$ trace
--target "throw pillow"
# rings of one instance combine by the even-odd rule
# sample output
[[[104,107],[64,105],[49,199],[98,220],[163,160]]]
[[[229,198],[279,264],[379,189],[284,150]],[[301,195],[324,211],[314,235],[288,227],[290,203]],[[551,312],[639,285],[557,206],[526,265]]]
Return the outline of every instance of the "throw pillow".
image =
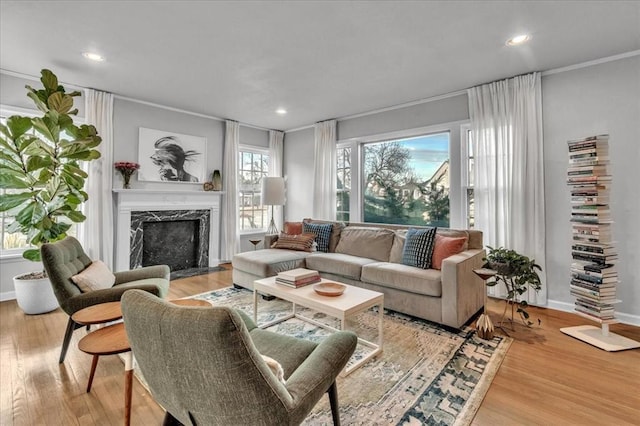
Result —
[[[430,269],[431,267],[433,251],[435,243],[436,228],[419,229],[412,228],[407,231],[405,245],[403,250],[402,263],[409,266],[413,266],[425,269]]]
[[[282,384],[286,384],[284,377],[284,372],[282,367],[280,363],[274,359],[265,355],[261,355],[264,360],[271,371]]]
[[[459,237],[455,238],[443,236],[436,234],[435,239],[435,244],[432,257],[432,268],[435,269],[440,270],[444,259],[456,254],[462,252],[467,241],[467,237]]]
[[[311,223],[303,222],[303,232],[315,234],[315,240],[318,245],[318,252],[329,252],[329,243],[333,226],[331,223],[323,224]]]
[[[82,292],[88,292],[102,289],[111,288],[115,282],[115,276],[103,262],[99,260],[95,260],[88,267],[79,273],[71,277],[72,281],[79,287]]]
[[[281,249],[285,249],[311,252],[315,237],[315,234],[305,234],[293,235],[281,233],[276,241],[272,244],[271,248]]]
[[[291,235],[298,235],[303,233],[303,227],[302,222],[285,222],[283,228],[283,233]]]

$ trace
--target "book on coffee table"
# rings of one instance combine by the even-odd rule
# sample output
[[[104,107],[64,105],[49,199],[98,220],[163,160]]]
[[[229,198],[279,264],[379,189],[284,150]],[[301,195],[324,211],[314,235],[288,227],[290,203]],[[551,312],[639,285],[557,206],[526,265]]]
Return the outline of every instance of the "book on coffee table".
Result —
[[[299,287],[319,282],[321,281],[320,275],[318,271],[302,268],[299,268],[288,271],[280,272],[276,277],[276,281],[277,283],[293,287]]]

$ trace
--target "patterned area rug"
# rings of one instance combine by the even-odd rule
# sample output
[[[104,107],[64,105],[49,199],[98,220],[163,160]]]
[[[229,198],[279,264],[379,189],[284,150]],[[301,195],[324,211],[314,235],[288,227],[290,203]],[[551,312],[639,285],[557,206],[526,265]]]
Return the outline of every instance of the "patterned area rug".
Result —
[[[384,352],[346,377],[337,379],[341,421],[345,425],[466,425],[470,424],[488,389],[512,341],[509,337],[496,336],[491,342],[479,339],[471,329],[457,331],[398,313],[384,311]],[[231,287],[192,297],[207,300],[216,305],[232,306],[253,315],[253,292]],[[269,330],[317,341],[321,340],[329,331],[297,319],[291,319],[273,326]],[[371,341],[377,341],[377,313],[372,310],[359,315],[347,323],[347,329],[355,331],[359,336]],[[264,323],[291,313],[291,303],[277,299],[266,301],[261,298],[258,303],[258,323]],[[305,421],[304,425],[332,425],[328,398],[322,398]],[[307,310],[302,314],[336,327],[338,321],[319,313]],[[371,348],[359,345],[350,363],[360,358]]]

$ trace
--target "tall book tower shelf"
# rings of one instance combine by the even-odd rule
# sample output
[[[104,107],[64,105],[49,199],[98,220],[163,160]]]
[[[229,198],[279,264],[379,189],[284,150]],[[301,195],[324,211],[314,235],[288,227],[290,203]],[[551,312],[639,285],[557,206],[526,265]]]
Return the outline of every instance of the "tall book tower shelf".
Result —
[[[616,299],[616,287],[618,283],[618,274],[616,267],[618,256],[612,238],[612,221],[609,207],[610,199],[610,189],[612,177],[609,173],[608,135],[599,135],[576,140],[568,141],[569,161],[567,180],[571,193],[572,255],[570,292],[575,298],[575,310],[578,315],[599,323],[600,327],[590,325],[562,328],[561,332],[608,351],[615,351],[640,347],[640,343],[609,332],[609,325],[616,322],[614,304],[621,302]]]

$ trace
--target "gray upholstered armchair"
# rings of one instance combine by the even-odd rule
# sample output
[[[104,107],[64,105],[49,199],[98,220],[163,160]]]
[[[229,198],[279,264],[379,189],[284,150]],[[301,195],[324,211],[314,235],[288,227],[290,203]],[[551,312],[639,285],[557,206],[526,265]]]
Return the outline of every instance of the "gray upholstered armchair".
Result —
[[[335,378],[345,365],[355,349],[357,341],[356,334],[344,331],[336,332],[318,344],[260,329],[246,314],[228,307],[194,307],[176,306],[141,291],[133,290],[125,293],[121,301],[125,326],[134,355],[156,401],[167,410],[164,424],[225,425],[299,425],[323,395],[328,391],[334,422],[338,426],[339,420]],[[286,384],[282,384],[270,370],[261,355],[265,355],[278,361],[283,367]]]
[[[114,272],[116,283],[110,288],[83,293],[77,285],[72,281],[71,277],[87,268],[93,261],[87,256],[78,240],[72,237],[68,237],[61,241],[43,244],[41,248],[42,261],[49,278],[53,287],[54,293],[61,307],[69,316],[68,322],[62,346],[59,362],[63,362],[74,330],[82,326],[73,321],[71,317],[74,313],[86,307],[102,303],[118,301],[126,290],[134,288],[144,290],[158,296],[164,297],[168,294],[170,268],[165,265],[150,266],[128,271]]]

